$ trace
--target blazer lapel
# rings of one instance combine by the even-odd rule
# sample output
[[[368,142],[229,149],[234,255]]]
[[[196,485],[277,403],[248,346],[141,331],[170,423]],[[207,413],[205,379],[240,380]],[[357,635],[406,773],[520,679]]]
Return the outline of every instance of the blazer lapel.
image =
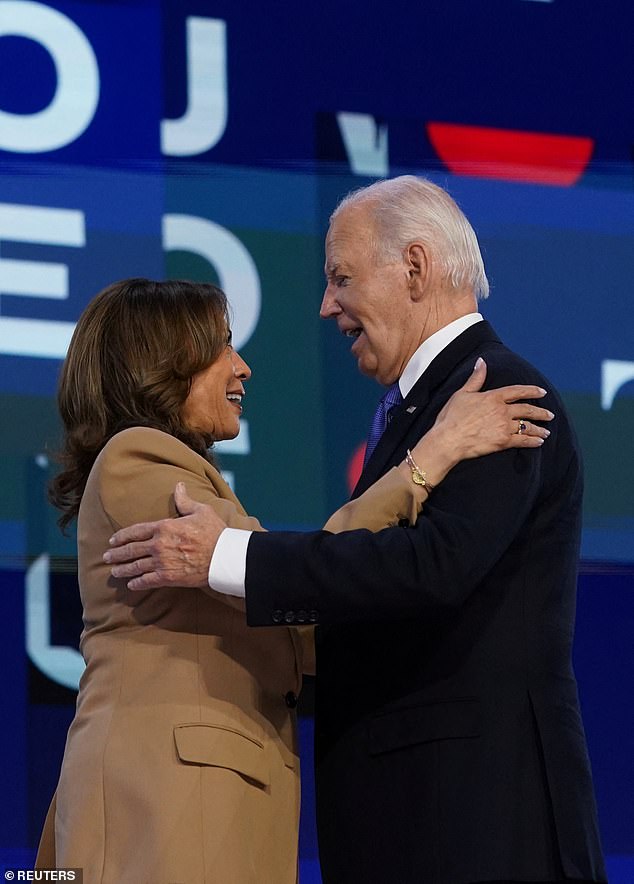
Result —
[[[401,448],[414,422],[419,420],[434,392],[469,355],[484,343],[501,342],[488,322],[483,320],[471,326],[455,339],[437,355],[416,383],[401,405],[393,410],[390,421],[364,469],[352,494],[353,499],[357,497],[382,476],[395,453]]]

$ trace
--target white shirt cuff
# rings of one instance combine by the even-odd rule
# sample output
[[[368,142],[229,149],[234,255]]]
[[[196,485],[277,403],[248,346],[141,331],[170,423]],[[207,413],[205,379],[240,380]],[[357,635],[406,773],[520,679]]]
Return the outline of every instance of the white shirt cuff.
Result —
[[[209,567],[208,582],[210,587],[215,591],[232,596],[244,598],[245,594],[246,560],[248,543],[252,532],[243,529],[227,528],[220,533]]]

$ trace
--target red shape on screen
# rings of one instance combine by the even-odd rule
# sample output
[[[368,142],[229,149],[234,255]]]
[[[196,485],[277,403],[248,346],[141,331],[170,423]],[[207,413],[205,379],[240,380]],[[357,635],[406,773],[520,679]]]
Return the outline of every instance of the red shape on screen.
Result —
[[[351,494],[355,487],[361,474],[363,467],[363,463],[366,447],[366,442],[362,442],[355,450],[349,460],[347,468],[347,479],[348,489]]]
[[[433,122],[429,122],[426,127],[428,136],[439,157],[451,172],[458,175],[519,181],[560,186],[573,186],[584,173],[590,161],[594,147],[594,140],[587,137],[562,135]]]

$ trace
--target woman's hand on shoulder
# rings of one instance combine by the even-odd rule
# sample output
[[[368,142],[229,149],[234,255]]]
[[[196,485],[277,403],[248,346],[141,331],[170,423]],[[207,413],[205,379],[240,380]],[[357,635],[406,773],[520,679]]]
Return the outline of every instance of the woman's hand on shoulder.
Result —
[[[486,362],[479,358],[468,381],[453,394],[439,414],[433,427],[424,435],[411,452],[413,459],[429,477],[431,487],[435,487],[458,462],[511,448],[539,448],[551,434],[547,428],[540,426],[535,422],[550,422],[554,416],[549,410],[526,402],[527,399],[541,399],[547,392],[536,385],[512,385],[482,392],[487,372]],[[398,467],[406,474],[407,464]]]
[[[546,390],[536,385],[512,385],[481,392],[486,379],[487,365],[481,357],[476,363],[472,374],[463,387],[454,393],[439,414],[432,430],[435,436],[435,443],[443,445],[451,454],[454,464],[468,458],[472,458],[511,448],[536,448],[541,446],[550,435],[550,431],[536,422],[550,422],[555,416],[550,410],[524,401],[539,399],[546,395]]]

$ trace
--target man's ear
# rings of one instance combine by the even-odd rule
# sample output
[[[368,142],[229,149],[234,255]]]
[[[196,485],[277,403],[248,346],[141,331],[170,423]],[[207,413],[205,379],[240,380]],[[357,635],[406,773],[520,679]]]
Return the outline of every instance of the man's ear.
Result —
[[[404,256],[409,279],[410,290],[410,294],[413,300],[417,301],[422,298],[430,283],[431,273],[431,256],[426,245],[419,242],[413,242],[408,245],[405,251]]]

